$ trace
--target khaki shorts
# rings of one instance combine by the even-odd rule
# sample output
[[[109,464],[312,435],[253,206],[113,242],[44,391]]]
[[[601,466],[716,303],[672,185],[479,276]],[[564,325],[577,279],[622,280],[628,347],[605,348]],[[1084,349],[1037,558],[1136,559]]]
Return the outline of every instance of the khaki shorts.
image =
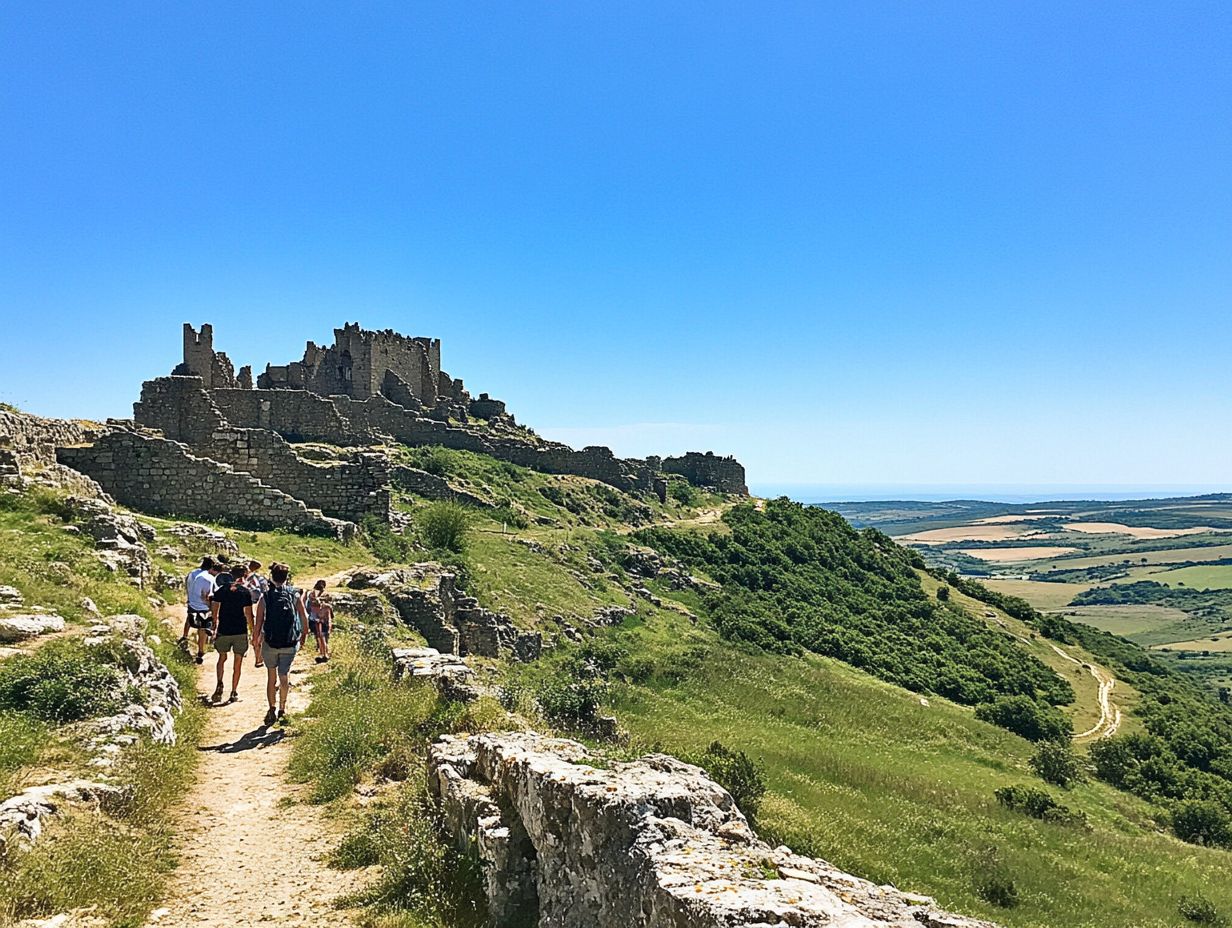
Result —
[[[214,649],[221,654],[232,653],[241,657],[247,654],[249,646],[249,637],[245,634],[219,636],[214,639]]]

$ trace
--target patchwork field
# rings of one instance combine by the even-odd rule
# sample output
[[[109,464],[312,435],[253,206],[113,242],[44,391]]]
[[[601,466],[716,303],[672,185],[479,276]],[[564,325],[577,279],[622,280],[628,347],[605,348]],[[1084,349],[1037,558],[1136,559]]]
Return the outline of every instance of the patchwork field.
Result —
[[[1198,526],[1176,529],[1155,528],[1144,526],[1130,526],[1113,522],[1067,522],[1062,526],[1065,530],[1091,534],[1119,534],[1141,539],[1150,539],[1182,536],[1219,531],[1209,526]]]
[[[1039,545],[1034,546],[958,549],[962,554],[989,562],[1005,563],[1031,561],[1062,556],[1080,550],[1072,547]]]
[[[990,578],[983,581],[988,587],[1006,595],[1016,596],[1025,599],[1038,609],[1049,611],[1068,606],[1074,597],[1089,588],[1092,584],[1078,583],[1059,583],[1034,580],[1026,580],[1007,578]]]
[[[1232,564],[1223,565],[1201,565],[1149,573],[1149,579],[1171,586],[1185,586],[1196,589],[1232,589]]]

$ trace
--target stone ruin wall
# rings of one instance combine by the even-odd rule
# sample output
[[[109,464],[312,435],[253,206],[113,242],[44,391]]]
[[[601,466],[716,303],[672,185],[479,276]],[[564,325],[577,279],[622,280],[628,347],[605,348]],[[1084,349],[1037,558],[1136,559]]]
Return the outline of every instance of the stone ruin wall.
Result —
[[[207,392],[199,378],[175,376],[148,381],[143,385],[141,401],[134,405],[135,420],[142,426],[161,430],[170,439],[182,441],[196,450],[199,455],[228,464],[334,518],[358,522],[369,516],[387,520],[391,504],[388,457],[382,454],[353,454],[349,460],[337,463],[321,463],[305,460],[274,430],[233,426],[213,400],[219,394],[231,395],[300,392],[296,391],[262,391],[235,389]]]
[[[45,419],[22,412],[11,412],[0,408],[0,446],[10,452],[19,464],[26,466],[56,464],[56,449],[62,445],[80,445],[94,440],[106,428],[86,425],[66,419]]]
[[[196,456],[186,444],[145,433],[118,429],[98,438],[92,445],[59,447],[58,461],[94,479],[105,491],[127,507],[157,515],[180,516],[207,521],[220,521],[266,529],[288,528],[306,533],[348,538],[356,531],[353,523],[334,519],[254,477],[212,459]]]
[[[744,467],[733,457],[720,457],[711,453],[689,452],[682,456],[664,458],[661,465],[664,472],[681,476],[696,486],[709,487],[721,493],[734,494],[744,496],[749,496]]]

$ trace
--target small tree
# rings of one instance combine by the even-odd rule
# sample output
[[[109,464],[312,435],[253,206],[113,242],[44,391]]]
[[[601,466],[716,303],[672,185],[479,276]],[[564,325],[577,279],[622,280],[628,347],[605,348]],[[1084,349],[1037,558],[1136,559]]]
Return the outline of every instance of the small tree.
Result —
[[[1173,813],[1173,830],[1178,837],[1190,843],[1212,846],[1232,847],[1232,820],[1227,812],[1219,803],[1207,800],[1184,800],[1177,804]]]
[[[750,821],[754,821],[762,799],[767,789],[761,766],[742,751],[729,748],[715,740],[696,761],[720,785],[729,792]]]
[[[461,552],[465,547],[471,523],[471,513],[465,506],[452,502],[440,501],[428,505],[417,513],[415,520],[424,539],[430,547],[457,552]]]
[[[936,598],[940,601],[949,601],[950,597],[950,587],[943,585],[938,588],[936,594]]]
[[[1029,762],[1033,771],[1047,783],[1066,788],[1082,778],[1082,763],[1067,743],[1058,740],[1042,742]]]

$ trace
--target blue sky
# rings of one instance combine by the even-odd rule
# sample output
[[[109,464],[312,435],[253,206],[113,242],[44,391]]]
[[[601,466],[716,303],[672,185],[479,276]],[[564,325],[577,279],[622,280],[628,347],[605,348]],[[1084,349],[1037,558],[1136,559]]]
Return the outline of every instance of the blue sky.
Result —
[[[703,448],[739,455],[756,483],[1231,485],[1232,109],[1232,7],[1225,3],[468,3],[65,4],[9,2],[0,12],[0,399],[46,415],[128,416],[142,379],[166,373],[178,358],[181,322],[213,321],[218,345],[241,364],[289,360],[344,320],[443,338],[445,366],[550,436],[630,454]]]

